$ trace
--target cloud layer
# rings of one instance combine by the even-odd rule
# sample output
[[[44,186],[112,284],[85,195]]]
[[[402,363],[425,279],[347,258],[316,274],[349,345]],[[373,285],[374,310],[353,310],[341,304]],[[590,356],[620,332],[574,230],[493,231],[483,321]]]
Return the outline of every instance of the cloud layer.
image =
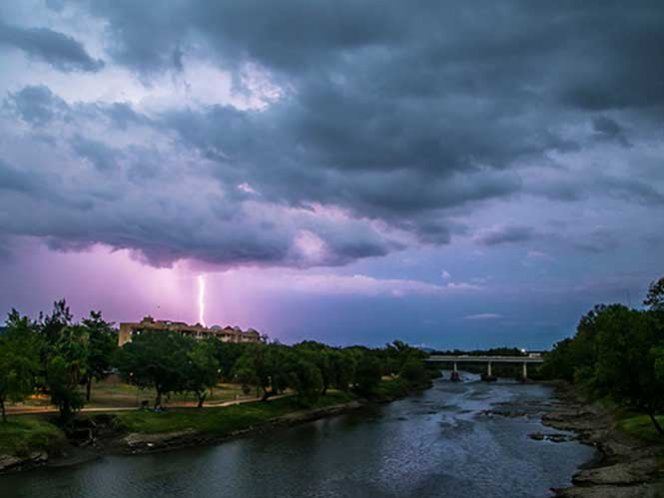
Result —
[[[611,254],[621,262],[621,248],[637,243],[646,248],[648,266],[661,246],[657,221],[649,215],[664,206],[662,126],[664,119],[664,10],[659,1],[534,3],[523,0],[481,1],[464,6],[448,1],[396,2],[343,0],[332,5],[302,0],[288,0],[277,9],[267,0],[235,2],[150,2],[82,0],[44,3],[36,1],[0,7],[0,55],[6,58],[0,85],[0,258],[7,258],[12,238],[36,237],[58,251],[79,251],[97,243],[130,251],[136,259],[159,268],[185,259],[213,269],[246,266],[303,268],[352,265],[405,252],[435,250],[457,244],[465,251],[510,253],[528,268],[595,255]],[[437,293],[453,284],[388,275],[385,283],[340,276],[339,288],[373,287]],[[440,275],[440,266],[431,266],[429,275]]]

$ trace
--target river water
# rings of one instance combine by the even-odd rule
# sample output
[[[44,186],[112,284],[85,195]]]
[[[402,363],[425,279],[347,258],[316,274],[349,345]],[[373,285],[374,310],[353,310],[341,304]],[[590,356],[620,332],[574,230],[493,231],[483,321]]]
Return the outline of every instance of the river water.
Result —
[[[535,432],[557,432],[540,425],[539,416],[550,407],[552,392],[547,386],[502,381],[485,385],[475,375],[465,374],[465,381],[460,383],[437,380],[433,388],[418,396],[340,416],[207,447],[144,456],[111,456],[74,467],[40,470],[0,477],[0,498],[137,498],[180,497],[204,498],[219,497],[381,497],[510,498],[551,496],[550,488],[567,486],[577,467],[593,457],[594,449],[575,442],[556,443],[529,439],[528,434]],[[484,413],[491,409],[499,411],[512,410],[528,413],[514,418]]]

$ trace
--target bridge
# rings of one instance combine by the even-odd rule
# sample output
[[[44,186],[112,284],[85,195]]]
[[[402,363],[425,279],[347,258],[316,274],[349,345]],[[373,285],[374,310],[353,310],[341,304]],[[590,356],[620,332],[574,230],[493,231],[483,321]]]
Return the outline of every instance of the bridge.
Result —
[[[522,379],[527,379],[528,373],[527,368],[529,364],[542,364],[545,360],[540,356],[483,356],[461,355],[430,355],[425,361],[431,363],[446,363],[454,365],[451,380],[459,380],[458,367],[458,363],[474,363],[472,364],[485,363],[487,366],[487,372],[484,378],[487,380],[496,380],[492,373],[492,363],[522,364]]]

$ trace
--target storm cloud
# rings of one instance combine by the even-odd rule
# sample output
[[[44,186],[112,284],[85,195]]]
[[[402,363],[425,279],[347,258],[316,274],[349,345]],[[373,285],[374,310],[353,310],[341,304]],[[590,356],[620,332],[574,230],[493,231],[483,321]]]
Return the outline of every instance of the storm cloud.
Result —
[[[58,70],[68,72],[76,70],[94,72],[101,70],[105,63],[101,60],[92,58],[81,43],[72,37],[45,27],[23,27],[0,23],[0,46],[11,47],[22,50],[31,57],[42,60]]]
[[[149,263],[160,267],[186,258],[222,265],[337,266],[410,248],[448,245],[458,236],[484,247],[535,243],[540,218],[513,223],[495,218],[480,225],[473,215],[495,206],[532,197],[560,205],[604,198],[648,208],[663,204],[664,178],[642,169],[658,139],[664,113],[664,10],[659,2],[574,2],[480,1],[464,7],[457,2],[337,2],[333,4],[295,0],[275,6],[268,1],[175,2],[85,1],[50,3],[42,16],[65,30],[68,21],[98,23],[103,29],[83,37],[104,51],[103,60],[93,58],[78,39],[48,27],[21,26],[19,17],[0,26],[0,44],[18,49],[58,71],[95,73],[104,91],[91,91],[89,81],[80,82],[87,95],[68,94],[55,79],[5,89],[1,127],[12,130],[3,145],[4,191],[0,227],[5,235],[41,237],[60,248],[98,243],[134,250]],[[120,77],[144,97],[113,91]],[[594,242],[570,244],[589,249],[609,245],[605,236]],[[604,160],[619,147],[621,162]],[[221,98],[217,92],[227,79],[228,90]],[[218,78],[209,82],[202,69]]]

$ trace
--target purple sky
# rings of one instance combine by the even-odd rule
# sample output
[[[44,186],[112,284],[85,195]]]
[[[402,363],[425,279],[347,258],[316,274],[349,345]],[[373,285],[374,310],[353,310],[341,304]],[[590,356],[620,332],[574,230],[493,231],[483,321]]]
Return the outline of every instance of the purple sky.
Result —
[[[396,338],[427,346],[464,348],[503,345],[543,348],[572,333],[580,315],[599,301],[639,304],[650,281],[664,274],[664,9],[659,1],[534,3],[528,1],[428,2],[338,1],[333,5],[302,0],[274,4],[265,0],[164,2],[30,0],[0,4],[0,312],[15,308],[33,316],[64,296],[78,316],[99,308],[112,321],[138,320],[145,315],[195,322],[199,316],[199,275],[205,281],[205,323],[254,327],[285,342],[311,338],[338,344],[380,344]]]

